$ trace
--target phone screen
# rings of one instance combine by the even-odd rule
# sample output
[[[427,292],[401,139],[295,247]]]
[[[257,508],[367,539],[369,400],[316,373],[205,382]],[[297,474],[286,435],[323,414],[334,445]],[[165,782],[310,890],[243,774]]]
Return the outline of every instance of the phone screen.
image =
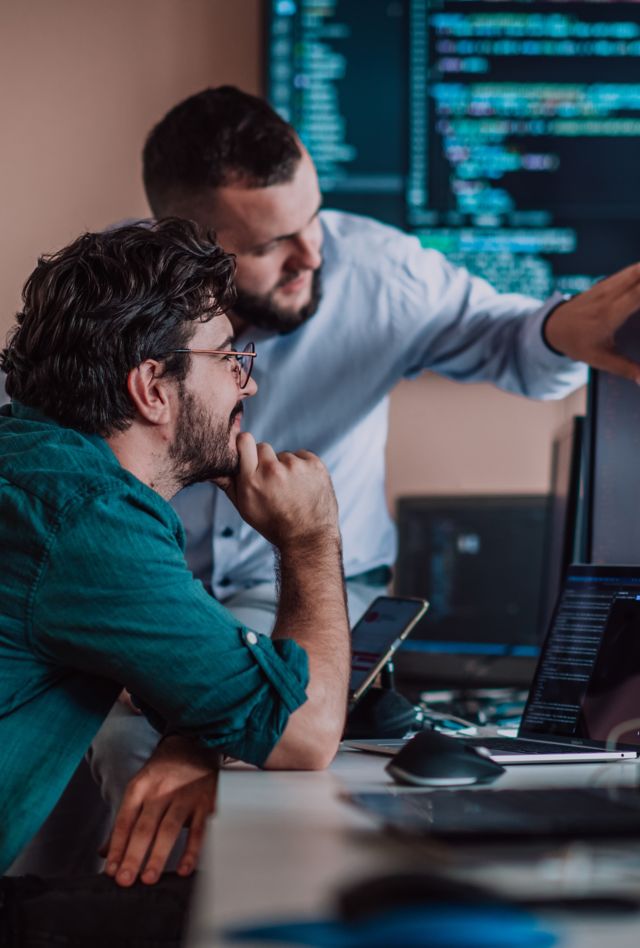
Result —
[[[374,677],[400,643],[427,608],[427,604],[424,600],[393,597],[379,597],[370,606],[352,630],[352,657],[350,687],[351,696],[357,693],[369,679]]]

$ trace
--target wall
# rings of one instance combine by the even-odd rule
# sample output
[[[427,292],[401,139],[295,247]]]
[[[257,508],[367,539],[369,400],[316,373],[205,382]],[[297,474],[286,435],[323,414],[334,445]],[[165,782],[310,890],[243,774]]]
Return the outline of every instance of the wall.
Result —
[[[116,220],[148,213],[140,180],[140,152],[146,131],[173,103],[209,84],[235,83],[253,92],[260,88],[260,0],[21,0],[3,0],[0,15],[0,112],[3,122],[0,155],[0,199],[4,217],[0,237],[0,339],[13,322],[22,284],[41,252],[56,249],[85,229],[96,229]],[[541,491],[547,488],[551,435],[572,409],[581,410],[580,396],[567,403],[536,404],[495,391],[486,386],[460,386],[432,376],[401,385],[392,397],[388,492],[390,504],[401,493],[493,491]]]
[[[0,238],[0,335],[12,324],[21,286],[40,252],[58,248],[85,229],[96,229],[123,218],[148,214],[140,177],[140,153],[147,130],[176,102],[205,86],[231,82],[257,92],[260,84],[260,0],[26,0],[3,0],[0,9],[0,114],[2,118],[2,147],[0,151],[0,198],[3,220]]]
[[[402,383],[393,394],[391,401],[388,452],[388,500],[392,509],[397,495],[435,493],[536,493],[548,490],[551,461],[551,445],[555,432],[574,414],[584,413],[585,407],[585,389],[559,402],[537,402],[502,392],[488,385],[462,385],[431,375]]]

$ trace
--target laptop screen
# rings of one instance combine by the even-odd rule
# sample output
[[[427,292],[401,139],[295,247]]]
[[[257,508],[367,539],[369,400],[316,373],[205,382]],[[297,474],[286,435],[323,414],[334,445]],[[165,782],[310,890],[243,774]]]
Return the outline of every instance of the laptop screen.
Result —
[[[612,748],[640,747],[640,567],[590,566],[570,567],[545,641],[526,705],[519,734],[524,737],[555,737],[603,747],[610,741]]]

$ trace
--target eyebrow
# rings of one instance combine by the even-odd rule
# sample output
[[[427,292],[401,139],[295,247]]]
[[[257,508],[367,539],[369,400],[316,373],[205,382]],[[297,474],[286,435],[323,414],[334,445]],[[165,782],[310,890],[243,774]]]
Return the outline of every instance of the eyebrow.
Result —
[[[224,350],[227,346],[231,346],[235,341],[234,335],[228,335],[221,343],[214,346],[206,347],[207,349]],[[205,347],[196,346],[194,347],[188,347],[191,348],[203,348]]]
[[[252,252],[263,248],[271,244],[283,241],[294,237],[316,217],[322,208],[323,201],[321,199],[313,213],[305,224],[303,224],[301,228],[294,232],[269,238],[268,240],[263,241],[248,248],[247,252]]]

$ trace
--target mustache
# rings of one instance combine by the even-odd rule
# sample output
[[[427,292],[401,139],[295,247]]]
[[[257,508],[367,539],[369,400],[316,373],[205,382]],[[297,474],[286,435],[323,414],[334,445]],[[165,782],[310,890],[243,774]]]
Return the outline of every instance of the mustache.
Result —
[[[280,279],[276,285],[276,288],[280,288],[289,284],[297,279],[302,275],[306,273],[314,272],[308,269],[302,269],[293,273],[289,273],[285,276]]]

